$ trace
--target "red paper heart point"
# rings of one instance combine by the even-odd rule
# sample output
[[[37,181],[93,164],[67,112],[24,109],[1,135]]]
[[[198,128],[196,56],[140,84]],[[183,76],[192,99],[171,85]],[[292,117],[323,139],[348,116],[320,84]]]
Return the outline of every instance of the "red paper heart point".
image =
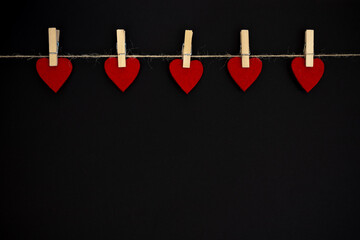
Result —
[[[118,59],[116,58],[108,58],[105,62],[104,66],[106,73],[108,76],[123,93],[129,86],[130,86],[137,76],[140,69],[140,63],[138,59],[134,58],[127,58],[126,61],[126,67],[119,68],[118,65]]]
[[[241,58],[239,57],[234,57],[229,60],[227,65],[228,69],[229,72],[231,76],[240,88],[245,92],[253,83],[256,80],[260,73],[262,68],[262,63],[260,59],[258,58],[250,58],[250,67],[248,68],[243,68],[242,65]]]
[[[315,58],[314,61],[313,67],[306,67],[305,64],[305,59],[300,57],[296,58],[294,58],[291,65],[295,76],[297,80],[300,84],[305,90],[307,92],[308,92],[318,83],[322,76],[324,72],[324,64],[322,60],[318,58]]]
[[[72,65],[69,59],[65,58],[58,58],[58,65],[56,66],[49,66],[49,59],[47,58],[41,58],[37,61],[36,66],[36,68],[38,73],[41,78],[55,93],[58,92],[58,91],[68,78],[69,76],[72,71]]]
[[[169,64],[170,72],[171,74],[177,83],[186,94],[188,94],[195,86],[199,81],[203,73],[203,67],[202,63],[198,60],[192,60],[190,64],[190,68],[183,68],[183,60],[181,59],[175,59]]]

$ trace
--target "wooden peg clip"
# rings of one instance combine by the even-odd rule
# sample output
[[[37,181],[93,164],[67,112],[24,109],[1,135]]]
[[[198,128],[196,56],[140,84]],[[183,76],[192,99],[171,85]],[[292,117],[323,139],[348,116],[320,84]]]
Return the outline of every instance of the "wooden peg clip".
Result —
[[[240,39],[241,43],[240,50],[242,62],[242,67],[245,68],[249,68],[250,66],[250,60],[249,62],[250,56],[249,39],[249,31],[247,30],[241,30],[240,33]]]
[[[48,28],[49,44],[49,66],[57,66],[58,64],[58,56],[59,42],[60,30],[58,30],[55,28]]]
[[[305,62],[305,66],[308,67],[313,67],[314,59],[314,30],[309,30],[309,29],[305,31],[305,44],[304,48]]]
[[[116,33],[117,35],[117,48],[118,62],[118,66],[119,68],[126,67],[126,47],[125,34],[125,30],[123,29],[117,29]]]
[[[190,68],[191,57],[192,51],[192,41],[193,31],[191,30],[185,30],[184,44],[183,45],[182,52],[183,64],[183,68]]]

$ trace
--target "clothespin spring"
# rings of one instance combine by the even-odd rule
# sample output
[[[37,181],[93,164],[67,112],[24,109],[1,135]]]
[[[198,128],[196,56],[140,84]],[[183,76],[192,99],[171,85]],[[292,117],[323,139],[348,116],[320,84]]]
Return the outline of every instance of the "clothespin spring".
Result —
[[[55,52],[49,52],[49,54],[58,54],[59,50],[59,41],[57,41],[57,51]]]
[[[192,56],[192,48],[190,52],[191,53],[183,53],[184,46],[184,42],[182,45],[182,51],[183,55],[190,56]]]
[[[123,53],[120,53],[116,54],[120,56],[121,55],[126,55],[126,41],[125,43],[125,49]],[[116,51],[118,48],[117,43],[116,45]]]

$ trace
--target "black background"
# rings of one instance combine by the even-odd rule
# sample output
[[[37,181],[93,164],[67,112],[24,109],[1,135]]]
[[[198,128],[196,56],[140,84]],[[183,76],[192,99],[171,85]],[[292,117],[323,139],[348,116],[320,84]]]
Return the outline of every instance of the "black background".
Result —
[[[360,58],[324,58],[325,72],[319,84],[308,94],[299,86],[291,71],[291,59],[263,59],[263,69],[257,81],[244,94],[232,80],[226,68],[227,59],[201,59],[205,69],[202,79],[189,95],[184,94],[171,77],[168,68],[169,60],[141,59],[140,74],[124,94],[107,78],[103,68],[104,59],[72,59],[73,73],[57,94],[53,93],[38,76],[35,67],[36,59],[0,59],[2,77],[0,83],[1,113],[1,235],[6,239],[165,239],[359,239],[360,95]],[[360,53],[359,9],[355,7],[356,1],[228,1],[91,1],[47,1],[12,2],[8,7],[2,7],[1,26],[1,54],[48,54],[47,27],[60,28],[60,54],[115,54],[116,28],[125,28],[129,54],[180,54],[185,29],[193,29],[193,54],[210,54],[239,53],[240,29],[249,29],[251,54],[302,53],[305,29],[315,29],[315,53]]]

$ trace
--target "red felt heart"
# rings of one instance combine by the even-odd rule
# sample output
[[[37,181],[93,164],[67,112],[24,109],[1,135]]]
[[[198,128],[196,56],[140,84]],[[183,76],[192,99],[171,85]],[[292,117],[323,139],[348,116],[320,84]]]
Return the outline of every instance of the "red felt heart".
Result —
[[[138,59],[134,58],[127,58],[126,61],[126,67],[118,67],[118,59],[116,58],[108,58],[105,62],[104,66],[106,73],[108,76],[123,93],[129,86],[130,86],[137,76],[140,69],[140,63]]]
[[[66,81],[72,71],[72,64],[69,59],[65,58],[58,58],[58,65],[56,66],[49,66],[49,59],[47,58],[40,58],[37,62],[36,64],[36,68],[39,75],[46,84],[56,93]]]
[[[322,76],[324,72],[324,64],[322,60],[318,58],[314,58],[314,62],[313,67],[306,67],[305,64],[305,59],[300,57],[293,59],[291,66],[297,80],[304,89],[308,92],[318,83]]]
[[[190,63],[190,68],[183,68],[183,60],[181,59],[176,59],[172,61],[171,62],[169,66],[171,74],[177,83],[187,95],[192,89],[193,89],[200,79],[202,75],[203,71],[203,67],[202,63],[198,60],[192,60]]]
[[[227,65],[229,72],[231,76],[240,88],[245,92],[257,78],[259,75],[261,71],[262,67],[262,63],[260,59],[256,58],[250,58],[250,68],[243,68],[242,66],[242,62],[240,57],[234,57],[229,60]]]

